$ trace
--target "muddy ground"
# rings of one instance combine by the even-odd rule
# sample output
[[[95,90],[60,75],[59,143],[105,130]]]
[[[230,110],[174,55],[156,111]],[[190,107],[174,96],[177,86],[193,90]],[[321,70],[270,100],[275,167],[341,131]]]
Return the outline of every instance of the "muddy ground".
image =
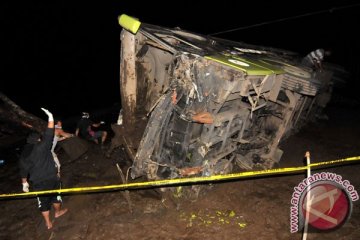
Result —
[[[293,189],[304,178],[305,174],[265,177],[201,185],[201,189],[196,197],[198,187],[184,186],[181,190],[163,193],[160,189],[131,190],[130,195],[132,206],[132,214],[123,193],[119,191],[64,195],[64,206],[70,210],[67,214],[55,220],[53,230],[47,230],[37,207],[35,198],[0,200],[0,239],[124,239],[128,240],[135,239],[301,239],[301,233],[290,234],[289,216],[290,212],[290,201]],[[302,166],[304,152],[310,149],[312,162],[324,161],[360,155],[360,114],[344,106],[331,106],[327,111],[329,119],[311,123],[300,132],[287,139],[282,145],[284,154],[278,167],[295,166]],[[115,164],[119,163],[124,170],[130,165],[119,148],[110,158],[105,158],[102,150],[95,145],[91,145],[89,152],[78,159],[70,162],[64,153],[59,155],[63,163],[62,181],[65,188],[85,186],[94,186],[120,183],[120,176]],[[354,202],[351,218],[340,228],[330,232],[310,233],[307,239],[360,239],[360,201]],[[21,186],[16,161],[16,148],[6,149],[6,164],[0,167],[0,193],[21,192]],[[360,163],[343,166],[336,166],[325,170],[340,174],[354,185],[360,193]]]

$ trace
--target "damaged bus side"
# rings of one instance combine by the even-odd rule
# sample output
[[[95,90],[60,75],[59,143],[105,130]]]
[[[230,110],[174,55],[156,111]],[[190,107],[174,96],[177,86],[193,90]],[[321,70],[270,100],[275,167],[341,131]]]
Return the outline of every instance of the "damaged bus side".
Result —
[[[172,29],[143,23],[126,15],[120,15],[119,22],[122,27],[121,38],[120,86],[123,120],[123,124],[112,126],[115,133],[112,145],[112,149],[120,144],[124,145],[133,161],[132,177],[145,176],[149,179],[177,178],[182,176],[224,174],[232,172],[235,166],[242,169],[270,168],[280,160],[283,152],[279,148],[279,143],[313,117],[331,99],[331,71],[316,72],[300,65],[300,61],[293,52],[235,42],[201,35],[178,29]]]

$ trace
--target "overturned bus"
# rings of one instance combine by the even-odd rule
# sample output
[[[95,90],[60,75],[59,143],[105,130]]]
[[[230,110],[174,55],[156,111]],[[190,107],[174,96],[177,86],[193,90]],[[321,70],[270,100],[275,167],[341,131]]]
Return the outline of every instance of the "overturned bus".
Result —
[[[178,29],[173,29],[142,23],[137,19],[122,14],[119,18],[119,23],[123,28],[121,36],[120,87],[123,122],[112,126],[115,134],[110,151],[122,144],[133,161],[131,177],[145,176],[149,179],[163,179],[194,175],[205,176],[216,174],[225,174],[242,169],[268,169],[280,161],[283,152],[279,147],[279,143],[296,131],[325,107],[331,96],[332,72],[325,70],[320,72],[301,66],[297,55],[289,51],[253,45],[216,38]]]

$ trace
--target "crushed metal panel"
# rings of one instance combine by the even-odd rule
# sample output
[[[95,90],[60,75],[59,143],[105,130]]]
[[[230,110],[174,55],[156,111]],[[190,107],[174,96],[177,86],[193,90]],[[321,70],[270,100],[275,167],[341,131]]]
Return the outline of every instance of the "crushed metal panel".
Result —
[[[276,75],[274,84],[272,88],[271,88],[269,93],[268,98],[270,101],[276,102],[278,95],[281,89],[283,79],[283,75]]]

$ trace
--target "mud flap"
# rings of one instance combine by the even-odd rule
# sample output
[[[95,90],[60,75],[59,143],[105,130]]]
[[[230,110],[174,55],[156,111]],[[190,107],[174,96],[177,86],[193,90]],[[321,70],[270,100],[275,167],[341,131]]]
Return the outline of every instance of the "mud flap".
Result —
[[[283,151],[281,149],[277,148],[275,151],[273,156],[272,159],[275,163],[278,163],[280,160],[283,154]]]
[[[151,157],[158,142],[159,137],[162,129],[163,129],[165,123],[169,120],[169,116],[172,112],[173,105],[171,103],[171,92],[162,97],[158,104],[152,113],[149,120],[139,147],[135,157],[131,173],[131,177],[134,178],[143,174],[147,174],[148,169],[148,165],[151,161],[150,157]]]

